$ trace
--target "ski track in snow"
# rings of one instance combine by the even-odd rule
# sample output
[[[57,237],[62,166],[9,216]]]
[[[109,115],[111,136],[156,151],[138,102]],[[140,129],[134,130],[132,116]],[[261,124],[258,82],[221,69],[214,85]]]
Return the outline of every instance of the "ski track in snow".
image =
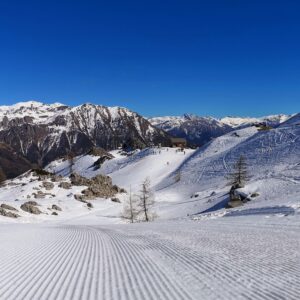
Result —
[[[175,223],[143,225],[120,225],[100,227],[94,226],[60,226],[4,225],[0,230],[1,245],[0,268],[0,299],[144,299],[164,299],[168,300],[197,299],[300,299],[300,280],[299,225],[268,224],[260,225],[250,222],[241,222],[233,217],[216,221]]]

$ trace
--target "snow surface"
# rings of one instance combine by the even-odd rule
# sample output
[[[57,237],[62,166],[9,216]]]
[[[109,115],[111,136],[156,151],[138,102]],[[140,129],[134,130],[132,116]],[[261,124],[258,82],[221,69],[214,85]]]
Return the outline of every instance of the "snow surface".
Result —
[[[295,223],[292,217],[284,218],[275,217],[267,219],[259,217],[232,217],[198,222],[181,221],[155,222],[151,224],[116,225],[105,226],[77,225],[4,225],[0,227],[1,251],[0,262],[0,291],[1,299],[15,300],[32,299],[113,299],[117,300],[126,299],[154,299],[178,300],[187,299],[299,299],[300,291],[299,277],[300,267],[300,244],[299,217]]]

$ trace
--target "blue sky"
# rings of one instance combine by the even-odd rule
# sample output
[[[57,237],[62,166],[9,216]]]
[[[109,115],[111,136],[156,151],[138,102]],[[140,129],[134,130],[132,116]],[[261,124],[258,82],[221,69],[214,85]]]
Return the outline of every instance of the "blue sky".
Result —
[[[147,116],[162,115],[179,115],[186,112],[204,115],[222,116],[229,115],[257,116],[276,113],[291,113],[300,111],[300,1],[244,1],[240,0],[182,1],[112,1],[65,1],[12,1],[0,1],[0,105],[33,99],[45,102],[61,102],[72,105],[88,102],[99,104],[126,106]]]

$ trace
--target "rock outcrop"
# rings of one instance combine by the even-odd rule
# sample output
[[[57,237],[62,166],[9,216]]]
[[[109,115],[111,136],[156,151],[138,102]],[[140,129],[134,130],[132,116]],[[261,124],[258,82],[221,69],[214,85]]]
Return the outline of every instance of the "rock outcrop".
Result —
[[[36,214],[37,215],[42,213],[38,207],[37,206],[38,204],[34,201],[29,201],[22,204],[20,208],[24,211],[32,214]]]
[[[51,208],[52,209],[58,211],[62,211],[62,210],[58,205],[54,204],[53,204]]]
[[[109,198],[114,196],[115,194],[125,192],[125,190],[120,188],[117,186],[112,184],[112,179],[108,176],[102,175],[98,175],[90,179],[83,177],[73,172],[70,177],[72,184],[78,186],[87,186],[86,190],[83,190],[81,195],[76,195],[76,200],[88,200],[96,198]]]
[[[5,210],[4,208],[0,207],[0,215],[3,216],[12,218],[16,218],[20,217],[19,215],[10,211]]]
[[[60,182],[58,186],[61,188],[66,189],[70,189],[72,186],[73,185],[69,182],[63,181],[61,182]]]
[[[232,186],[232,187],[229,194],[229,200],[227,204],[226,208],[233,208],[241,206],[245,203],[249,201],[251,201],[252,200],[248,198],[247,195],[241,192],[236,188],[239,186]]]
[[[16,208],[7,204],[1,204],[1,206],[0,207],[4,209],[14,211],[18,211]]]
[[[44,181],[42,184],[45,189],[48,190],[52,190],[54,188],[54,184],[51,182]]]

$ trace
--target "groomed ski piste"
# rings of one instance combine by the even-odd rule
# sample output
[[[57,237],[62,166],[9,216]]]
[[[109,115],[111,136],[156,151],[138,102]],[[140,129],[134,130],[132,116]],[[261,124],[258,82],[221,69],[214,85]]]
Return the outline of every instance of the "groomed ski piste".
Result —
[[[128,224],[120,217],[125,194],[118,195],[121,203],[113,202],[109,199],[92,199],[94,209],[88,209],[85,204],[75,200],[73,196],[85,187],[73,187],[69,190],[63,190],[55,184],[50,196],[38,201],[43,214],[35,216],[19,210],[20,218],[12,219],[0,216],[0,299],[300,299],[300,291],[300,128],[297,116],[271,130],[259,130],[255,127],[240,129],[215,139],[200,149],[181,152],[173,148],[152,148],[139,151],[128,157],[113,150],[114,158],[107,161],[97,170],[92,167],[97,157],[86,155],[74,158],[73,170],[86,177],[92,177],[98,174],[110,175],[114,183],[133,193],[139,193],[141,182],[148,176],[156,199],[155,210],[159,217],[153,222]],[[242,192],[252,199],[242,206],[232,209],[225,209],[229,188],[226,176],[241,153],[247,160],[250,178]],[[0,203],[6,203],[18,208],[40,184],[30,175],[16,178],[0,189]],[[59,160],[48,165],[47,170],[68,176],[69,169],[67,161]],[[59,205],[63,210],[56,216],[52,216],[47,208],[53,204]]]

